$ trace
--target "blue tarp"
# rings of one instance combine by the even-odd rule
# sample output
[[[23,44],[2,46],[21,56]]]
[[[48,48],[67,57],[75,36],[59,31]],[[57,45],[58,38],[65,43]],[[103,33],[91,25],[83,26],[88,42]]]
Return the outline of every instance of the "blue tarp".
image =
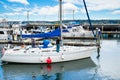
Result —
[[[49,38],[61,36],[61,33],[60,28],[58,28],[50,32],[44,33],[32,34],[26,34],[22,35],[22,38]]]
[[[66,29],[65,29],[63,30],[61,31],[63,32],[70,32]]]

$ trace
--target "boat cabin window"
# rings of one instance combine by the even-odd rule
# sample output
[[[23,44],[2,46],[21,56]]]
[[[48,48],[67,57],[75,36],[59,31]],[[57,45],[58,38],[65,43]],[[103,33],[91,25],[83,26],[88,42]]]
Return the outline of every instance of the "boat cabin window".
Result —
[[[73,29],[73,32],[78,32],[78,29]]]
[[[31,32],[34,34],[40,33],[44,33],[45,32],[36,31]]]
[[[0,34],[4,34],[4,32],[2,31],[0,31]]]
[[[6,32],[8,33],[6,34],[12,34],[14,32],[11,30]]]

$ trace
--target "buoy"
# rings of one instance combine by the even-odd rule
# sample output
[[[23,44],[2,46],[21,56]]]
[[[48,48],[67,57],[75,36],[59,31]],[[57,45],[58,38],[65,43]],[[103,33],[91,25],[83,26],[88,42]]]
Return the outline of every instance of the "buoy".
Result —
[[[48,64],[51,64],[52,61],[50,57],[48,57],[46,61]]]

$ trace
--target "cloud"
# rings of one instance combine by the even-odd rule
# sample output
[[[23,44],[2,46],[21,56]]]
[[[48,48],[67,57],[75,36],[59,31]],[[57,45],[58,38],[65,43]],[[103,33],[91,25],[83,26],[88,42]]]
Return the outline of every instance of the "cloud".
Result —
[[[12,10],[16,12],[20,12],[25,10],[27,9],[23,8],[19,7],[21,8],[12,8]]]
[[[82,2],[82,0],[64,0],[63,2],[76,4],[81,4]]]
[[[87,8],[90,10],[95,11],[106,10],[110,10],[119,9],[120,7],[119,2],[120,4],[120,0],[85,0],[86,2]],[[82,0],[62,0],[66,3],[67,1],[67,3],[71,3],[75,5],[77,5],[75,4],[85,7],[82,5],[84,5]],[[85,8],[81,8],[83,9]],[[83,11],[84,10],[82,10],[82,11]]]
[[[111,13],[113,14],[120,14],[120,10],[116,10]]]
[[[2,6],[5,10],[6,8],[6,12],[7,10],[13,12],[11,11],[18,12],[23,11],[28,9],[21,7],[19,7],[11,5],[10,6],[1,1],[0,0],[0,4],[4,5]]]
[[[43,7],[36,5],[30,8],[29,7],[29,14],[32,18],[32,16],[37,16],[41,17],[46,16],[47,19],[48,17],[51,18],[51,15],[54,20],[58,18],[59,12],[59,3],[58,5],[52,6],[43,6]],[[28,10],[26,8],[20,7],[11,7],[13,6],[9,7],[9,10],[11,10],[11,12],[7,12],[0,15],[1,17],[1,15],[4,16],[14,16],[12,17],[17,16],[19,16],[17,15],[22,16],[27,16],[27,12]],[[63,3],[63,12],[65,16],[63,17],[67,18],[65,14],[73,14],[73,9],[75,13],[78,12],[78,7],[71,3]]]
[[[82,0],[63,0],[64,3],[68,3],[77,4],[81,4],[82,2]],[[58,2],[60,1],[58,0],[54,0]]]
[[[112,14],[116,15],[114,14],[120,14],[120,4],[119,6],[120,0],[86,0],[86,4],[88,9],[91,14],[93,10],[94,11],[96,12],[93,14],[97,14],[98,10],[99,12],[102,11],[109,11],[106,13],[108,13],[112,12],[111,16]],[[41,17],[45,16],[47,20],[48,18],[50,19],[52,15],[52,18],[56,18],[57,17],[58,19],[59,11],[59,3],[58,5],[50,6],[52,5],[44,6],[38,6],[37,4],[33,6],[31,5],[32,7],[29,8],[29,11],[30,17],[37,17],[35,16]],[[85,13],[85,10],[82,0],[62,0],[64,1],[63,4],[63,13],[65,18],[63,19],[70,19],[71,15],[72,13],[73,15],[73,9],[75,14],[77,13],[78,16],[78,14],[80,15],[81,13]],[[2,2],[0,0],[0,4],[2,4],[5,9],[11,12],[5,12],[7,13],[0,14],[0,16],[3,15],[14,16],[18,16],[18,15],[26,17],[28,9],[26,9],[24,8],[28,6],[21,7],[13,6],[8,6]],[[7,0],[10,2],[17,2],[27,5],[29,4],[27,0]],[[57,1],[59,0],[55,0],[53,1]],[[38,18],[33,18],[36,19]]]
[[[35,7],[30,9],[30,14],[33,15],[31,14],[36,15],[58,15],[59,13],[58,14],[59,10],[59,5],[55,5],[57,6],[46,6],[42,7],[36,6]],[[76,13],[78,10],[77,6],[76,6],[71,3],[64,3],[62,8],[63,8],[64,15],[65,14],[71,14],[73,11],[73,9]]]
[[[87,1],[88,9],[91,10],[95,11],[106,10],[112,10],[120,8],[120,4],[119,6],[120,0],[87,0],[86,3]]]
[[[40,12],[37,14],[44,15],[54,15],[58,13],[58,6],[50,7],[52,6],[47,6],[40,8],[41,9],[37,12]]]
[[[27,5],[29,4],[27,0],[7,0],[10,2],[14,2],[21,3]]]
[[[73,4],[71,3],[66,3],[63,5],[63,9],[65,14],[69,14],[73,13],[73,11],[74,9],[74,12],[78,12],[78,10],[79,8]]]
[[[12,13],[12,11],[17,12],[23,11],[28,9],[21,7],[15,7],[9,6],[5,4],[3,6],[6,10],[10,10]]]

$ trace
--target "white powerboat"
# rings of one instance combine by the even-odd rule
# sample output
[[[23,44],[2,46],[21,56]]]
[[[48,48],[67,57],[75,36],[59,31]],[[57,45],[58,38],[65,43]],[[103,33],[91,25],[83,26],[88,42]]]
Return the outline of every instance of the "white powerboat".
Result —
[[[64,29],[63,30],[62,36],[65,37],[94,37],[93,33],[91,32],[93,31],[86,30],[82,27],[84,26],[73,26],[71,27],[69,26],[64,25],[62,26],[66,28]]]
[[[9,35],[13,32],[12,31],[11,29],[0,28],[0,40],[12,40],[12,35]]]

